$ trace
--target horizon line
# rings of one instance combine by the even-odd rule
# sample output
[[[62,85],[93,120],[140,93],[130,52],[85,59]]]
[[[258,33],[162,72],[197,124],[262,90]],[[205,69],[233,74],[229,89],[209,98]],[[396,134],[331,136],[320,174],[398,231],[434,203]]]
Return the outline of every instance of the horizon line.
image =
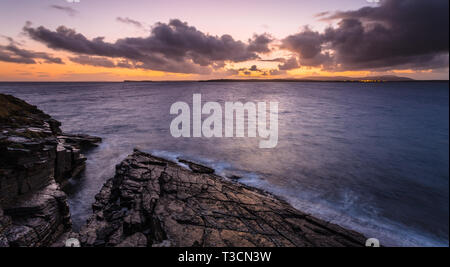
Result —
[[[289,79],[291,78],[284,79],[279,79],[218,79],[196,80],[123,80],[119,81],[107,80],[90,81],[86,80],[82,81],[72,81],[68,80],[56,81],[22,81],[18,80],[14,81],[0,81],[0,83],[147,83],[170,82],[330,82],[353,83],[375,83],[398,82],[449,82],[449,79],[421,79],[399,80],[378,80],[364,81],[364,79],[344,80],[326,80],[304,79]]]

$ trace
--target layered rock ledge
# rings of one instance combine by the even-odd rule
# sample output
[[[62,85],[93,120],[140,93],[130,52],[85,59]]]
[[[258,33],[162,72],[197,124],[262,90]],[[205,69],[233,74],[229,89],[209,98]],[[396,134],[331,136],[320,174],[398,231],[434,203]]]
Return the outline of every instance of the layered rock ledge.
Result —
[[[297,210],[286,202],[266,192],[231,181],[214,174],[211,169],[194,163],[185,161],[192,169],[186,169],[176,163],[136,150],[116,167],[116,174],[104,184],[93,205],[93,215],[79,233],[72,236],[79,238],[83,246],[204,246],[210,247],[225,246],[299,246],[363,246],[366,239],[361,234],[321,220]]]
[[[0,246],[49,246],[64,233],[71,230],[71,221],[65,193],[59,189],[67,180],[78,175],[85,167],[86,157],[82,154],[82,150],[97,145],[102,139],[85,135],[73,135],[63,133],[59,127],[61,124],[34,106],[12,96],[0,94]]]

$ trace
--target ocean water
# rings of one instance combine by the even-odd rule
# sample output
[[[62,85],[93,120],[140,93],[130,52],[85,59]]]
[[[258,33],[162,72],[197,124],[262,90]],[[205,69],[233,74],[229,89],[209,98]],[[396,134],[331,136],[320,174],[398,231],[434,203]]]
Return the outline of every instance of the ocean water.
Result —
[[[163,157],[174,159],[179,156],[211,165],[222,175],[240,175],[243,183],[265,189],[287,200],[295,207],[319,217],[364,233],[368,237],[377,237],[384,246],[448,246],[449,226],[449,83],[396,83],[374,84],[348,83],[213,83],[179,82],[174,83],[0,83],[0,93],[8,93],[34,104],[61,122],[63,131],[101,136],[104,140],[102,144],[88,153],[87,168],[81,178],[72,180],[66,189],[75,229],[79,228],[89,216],[94,197],[104,182],[114,174],[114,167],[136,147]],[[178,101],[192,102],[193,93],[201,93],[203,104],[207,101],[239,101],[244,102],[279,101],[278,117],[279,131],[278,145],[272,149],[259,149],[258,138],[173,138],[168,127],[175,116],[168,114],[171,104]]]

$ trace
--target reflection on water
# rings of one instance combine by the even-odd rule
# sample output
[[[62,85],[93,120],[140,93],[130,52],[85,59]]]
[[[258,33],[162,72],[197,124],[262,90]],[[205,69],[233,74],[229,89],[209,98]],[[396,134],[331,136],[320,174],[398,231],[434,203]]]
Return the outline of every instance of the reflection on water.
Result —
[[[2,83],[0,92],[12,94],[36,105],[62,122],[64,131],[97,135],[104,138],[104,142],[88,154],[87,167],[83,177],[72,181],[67,190],[75,229],[83,224],[89,214],[94,197],[106,179],[113,175],[115,165],[128,155],[134,147],[169,158],[180,156],[209,164],[224,175],[235,174],[243,177],[242,182],[268,190],[285,198],[297,208],[380,239],[382,244],[395,245],[448,245],[449,135],[449,98],[448,83],[399,83],[377,84],[327,83],[32,83],[20,84]],[[275,149],[258,149],[258,138],[172,138],[169,126],[173,116],[168,113],[172,102],[183,101],[192,104],[193,93],[201,93],[203,103],[208,101],[279,102],[279,140]]]

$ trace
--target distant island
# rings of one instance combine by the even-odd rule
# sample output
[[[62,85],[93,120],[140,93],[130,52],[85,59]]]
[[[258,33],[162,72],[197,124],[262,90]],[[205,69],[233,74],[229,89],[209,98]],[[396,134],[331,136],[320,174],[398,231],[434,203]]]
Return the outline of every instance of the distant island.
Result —
[[[232,79],[221,79],[199,80],[186,80],[168,81],[146,80],[124,80],[124,82],[350,82],[371,83],[394,82],[448,82],[448,80],[416,80],[411,78],[392,75],[386,75],[382,76],[353,77],[337,76],[330,76],[326,77],[320,76],[312,76],[299,79],[282,78],[272,79]]]
[[[417,81],[410,78],[404,77],[392,76],[379,76],[357,77],[357,78],[341,76],[324,77],[322,76],[312,76],[299,79],[222,79],[199,81],[202,82],[207,82],[226,81],[231,82],[235,81],[242,82],[259,82],[263,81],[268,82],[394,82]]]

